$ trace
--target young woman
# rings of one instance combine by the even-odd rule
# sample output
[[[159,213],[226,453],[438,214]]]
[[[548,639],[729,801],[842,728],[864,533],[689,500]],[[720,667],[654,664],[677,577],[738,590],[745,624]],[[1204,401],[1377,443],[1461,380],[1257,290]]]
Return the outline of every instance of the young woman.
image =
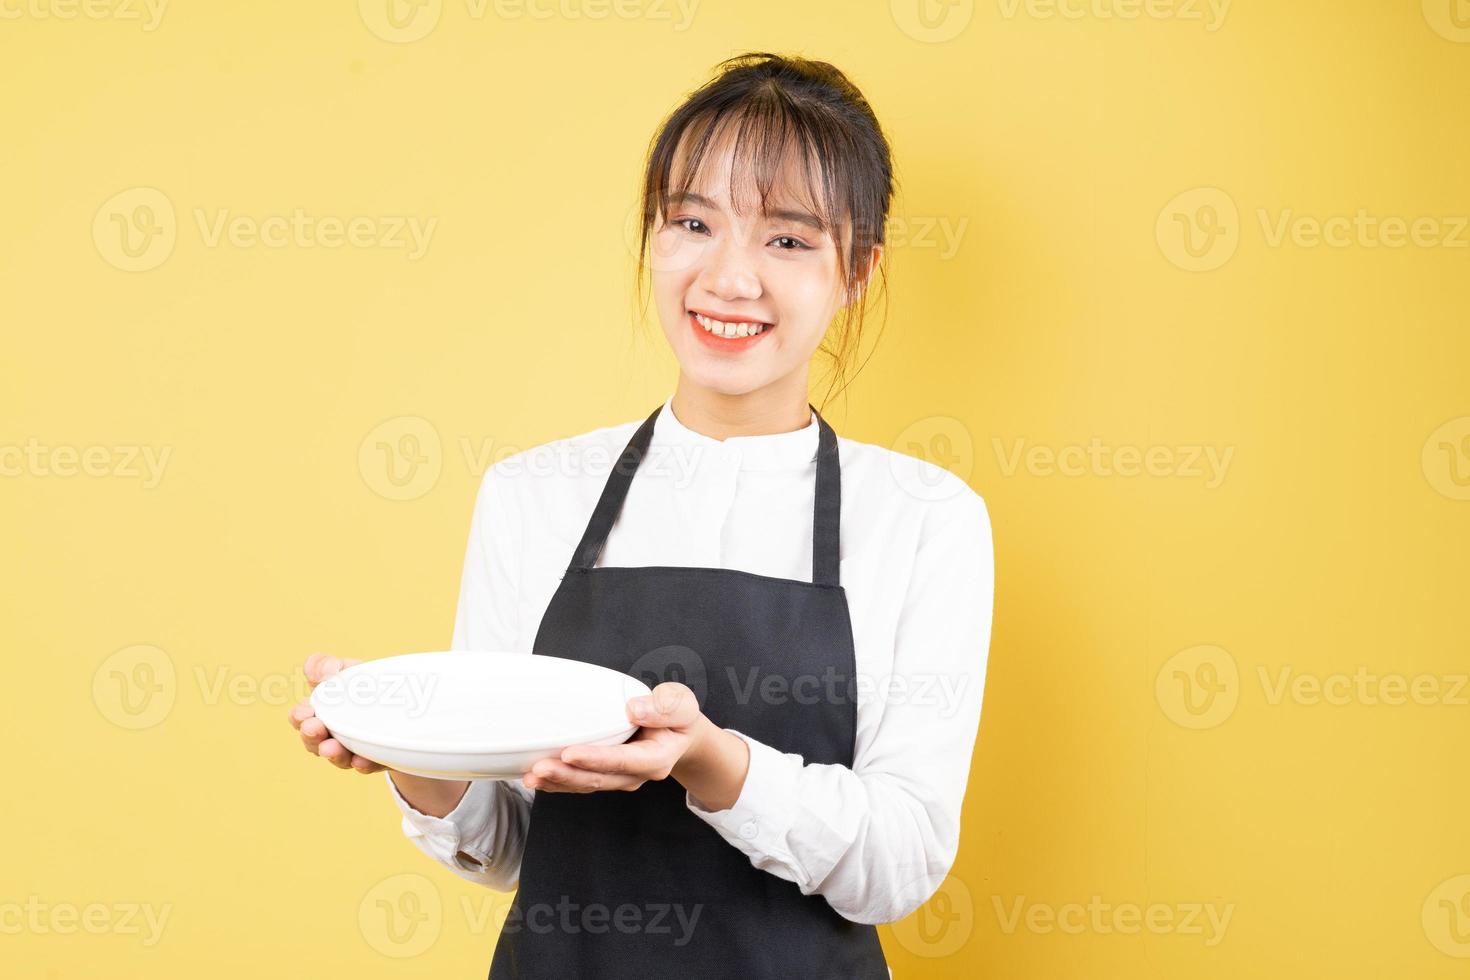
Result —
[[[876,980],[889,976],[873,924],[904,918],[934,893],[952,866],[983,691],[993,590],[990,527],[983,500],[947,470],[878,446],[838,437],[808,400],[810,362],[830,332],[839,378],[858,343],[894,187],[888,144],[865,98],[828,63],[752,53],[730,60],[667,119],[651,146],[644,183],[639,285],[648,262],[658,317],[679,364],[678,386],[653,414],[529,450],[495,464],[483,479],[472,522],[452,647],[465,650],[517,650],[589,661],[642,677],[654,692],[628,705],[639,732],[619,747],[574,746],[513,782],[436,780],[386,773],[406,834],[428,855],[466,879],[517,894],[493,955],[491,978],[832,978]],[[346,751],[302,703],[291,714],[308,751],[362,773],[383,768]],[[351,662],[314,654],[305,667],[313,684]]]

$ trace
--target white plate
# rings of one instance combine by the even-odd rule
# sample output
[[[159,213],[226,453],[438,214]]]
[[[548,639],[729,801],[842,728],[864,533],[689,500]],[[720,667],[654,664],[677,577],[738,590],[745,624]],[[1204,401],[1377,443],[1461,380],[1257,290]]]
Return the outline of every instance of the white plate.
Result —
[[[650,693],[649,687],[635,677],[585,662],[525,653],[456,651],[403,654],[369,661],[349,667],[319,684],[309,696],[316,714],[336,739],[352,752],[401,772],[441,779],[491,778],[517,780],[539,759],[558,756],[565,747],[575,744],[614,745],[628,740],[639,727],[627,719],[626,701]]]

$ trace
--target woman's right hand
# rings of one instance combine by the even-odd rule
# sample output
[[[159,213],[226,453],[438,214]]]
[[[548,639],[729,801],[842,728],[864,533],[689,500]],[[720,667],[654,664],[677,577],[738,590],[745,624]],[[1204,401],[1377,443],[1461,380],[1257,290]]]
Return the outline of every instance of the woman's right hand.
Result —
[[[311,754],[319,756],[340,769],[352,769],[360,773],[369,774],[384,771],[387,767],[351,752],[337,740],[316,715],[308,698],[290,708],[289,717],[292,724],[299,732],[304,748]],[[313,689],[325,679],[348,667],[361,662],[360,660],[344,659],[320,653],[314,653],[306,659],[303,671]]]

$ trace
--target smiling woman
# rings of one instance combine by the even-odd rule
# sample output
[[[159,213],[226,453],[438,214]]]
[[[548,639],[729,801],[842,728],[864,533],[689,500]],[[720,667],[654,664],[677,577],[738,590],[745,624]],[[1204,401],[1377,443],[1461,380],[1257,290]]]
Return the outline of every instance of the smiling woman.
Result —
[[[773,375],[805,381],[804,368],[815,346],[829,356],[832,368],[828,399],[852,380],[848,370],[862,341],[868,284],[875,273],[882,278],[883,235],[895,184],[888,143],[864,96],[841,72],[826,63],[780,59],[768,54],[746,54],[723,62],[719,80],[697,91],[671,115],[653,141],[643,184],[637,287],[651,266],[660,322],[691,380],[708,387],[746,391]],[[703,276],[707,306],[694,307],[688,293]],[[830,344],[823,343],[839,309],[842,313]],[[751,357],[726,357],[749,350]]]
[[[867,102],[842,72],[822,62],[755,53],[730,60],[671,115],[652,142],[645,170],[637,287],[651,274],[651,297],[680,369],[674,393],[645,419],[620,422],[517,454],[490,467],[481,486],[466,553],[453,649],[521,652],[582,661],[638,678],[651,690],[625,704],[634,737],[618,745],[575,744],[530,765],[520,780],[436,780],[390,770],[386,780],[415,845],[456,874],[491,888],[518,892],[493,956],[491,978],[787,977],[880,980],[889,975],[874,925],[904,918],[936,892],[954,862],[983,693],[993,590],[991,532],[984,500],[948,470],[879,446],[838,437],[810,400],[810,365],[820,349],[832,362],[829,396],[849,379],[874,275],[882,276],[883,232],[893,189],[889,146]],[[550,910],[576,907],[606,922],[655,903],[689,911],[686,935],[637,922],[620,930],[546,921]],[[335,740],[306,705],[292,713],[308,749],[345,768],[380,771]],[[315,682],[341,668],[342,662],[312,658],[307,669]],[[550,471],[533,461],[544,453],[569,463]]]

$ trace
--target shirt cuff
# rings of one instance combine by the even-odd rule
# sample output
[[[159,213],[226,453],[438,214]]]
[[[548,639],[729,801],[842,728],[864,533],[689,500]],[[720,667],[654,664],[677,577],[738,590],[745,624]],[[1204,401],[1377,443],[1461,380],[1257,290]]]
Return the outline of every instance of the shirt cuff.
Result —
[[[771,859],[794,869],[799,867],[790,849],[789,836],[800,803],[798,779],[805,760],[800,755],[781,751],[733,729],[723,729],[747,743],[750,754],[749,766],[739,797],[729,809],[715,811],[707,809],[686,791],[686,807],[715,829],[728,842],[753,859]]]
[[[384,775],[392,795],[402,814],[402,830],[410,838],[426,838],[446,859],[457,854],[465,842],[479,842],[486,838],[495,817],[495,786],[493,780],[471,780],[464,795],[454,808],[443,818],[422,813],[405,799],[393,781],[389,772],[385,771]]]

